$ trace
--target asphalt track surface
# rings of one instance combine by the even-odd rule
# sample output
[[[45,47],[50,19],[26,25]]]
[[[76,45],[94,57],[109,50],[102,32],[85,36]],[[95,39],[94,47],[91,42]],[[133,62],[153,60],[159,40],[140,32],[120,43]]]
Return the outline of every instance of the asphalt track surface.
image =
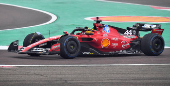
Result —
[[[7,5],[0,4],[0,30],[8,29],[17,28],[32,26],[41,24],[51,20],[51,16],[41,12],[29,9],[27,9],[19,7]]]
[[[27,55],[19,55],[15,53],[9,53],[6,51],[0,51],[0,65],[57,65],[55,66],[45,66],[41,67],[33,66],[26,67],[24,66],[17,66],[13,67],[7,66],[1,66],[0,71],[0,85],[3,86],[169,86],[170,84],[170,73],[169,75],[170,68],[169,64],[170,62],[170,58],[169,60],[170,52],[169,54],[170,49],[165,49],[163,53],[159,56],[146,56],[142,54],[138,55],[121,55],[117,56],[99,57],[78,57],[74,59],[63,59],[59,56],[57,55],[49,56],[31,57]],[[124,0],[124,1],[131,3],[136,2],[134,3],[143,4],[142,2],[149,3],[150,0]],[[163,1],[156,0],[152,0],[152,4],[148,4],[151,5],[157,5],[157,3],[163,3]],[[163,4],[164,5],[160,4],[157,6],[166,6],[167,8],[167,2],[170,0],[165,0],[167,1]],[[7,21],[2,21],[4,22],[9,21],[6,23],[10,24],[10,20],[3,19]],[[4,27],[10,28],[13,26],[5,26]],[[97,64],[96,66],[94,65],[89,66],[91,65],[89,64]],[[8,17],[8,18],[12,20],[9,16],[10,16],[10,12]],[[12,9],[16,9],[13,6]],[[24,19],[20,21],[25,21],[25,19]],[[7,24],[5,23],[0,23],[1,24]],[[107,64],[113,64],[111,65],[106,65]],[[36,23],[39,22],[40,21],[36,21]],[[121,65],[116,65],[118,64],[123,64]],[[132,64],[133,65],[128,65],[128,64]],[[123,1],[123,0],[119,0],[119,1]],[[80,66],[83,65],[85,66]]]
[[[0,69],[0,74],[1,78],[0,79],[0,85],[3,86],[170,86],[170,81],[169,83],[170,78],[169,71],[170,71],[169,66],[141,66],[137,65],[139,66],[104,66],[80,67],[22,67],[8,68]]]
[[[0,65],[79,65],[102,64],[169,64],[170,62],[169,55],[170,57],[169,49],[165,49],[163,53],[159,56],[145,56],[144,54],[128,55],[123,55],[105,56],[85,56],[77,57],[74,59],[63,59],[61,56],[57,55],[42,55],[38,57],[32,57],[26,54],[19,54],[10,52],[10,53],[6,51],[1,51],[0,54],[1,55],[0,60]]]

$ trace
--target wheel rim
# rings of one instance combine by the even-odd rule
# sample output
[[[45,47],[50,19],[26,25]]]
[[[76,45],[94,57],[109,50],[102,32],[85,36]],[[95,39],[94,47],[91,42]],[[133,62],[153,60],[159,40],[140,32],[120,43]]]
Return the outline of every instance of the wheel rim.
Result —
[[[163,45],[163,41],[159,38],[155,38],[152,43],[152,46],[154,51],[159,52],[161,50],[162,50]]]
[[[68,41],[67,44],[66,48],[68,52],[68,53],[72,54],[76,53],[76,52],[78,49],[77,43],[74,41]]]

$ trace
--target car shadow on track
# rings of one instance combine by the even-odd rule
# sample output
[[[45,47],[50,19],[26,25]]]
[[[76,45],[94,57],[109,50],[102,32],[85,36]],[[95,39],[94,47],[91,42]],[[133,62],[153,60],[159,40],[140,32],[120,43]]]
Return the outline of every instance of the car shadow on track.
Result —
[[[119,54],[115,55],[82,55],[77,57],[88,58],[101,58],[105,57],[108,58],[121,57],[128,57],[141,56],[146,56],[143,54]]]
[[[37,60],[56,60],[63,59],[63,58],[57,55],[49,55],[51,56],[45,55],[41,55],[43,56],[11,56],[11,58],[25,59],[30,59],[34,60],[32,59]]]
[[[11,58],[26,59],[31,59],[34,60],[32,59],[37,60],[59,60],[63,59],[61,56],[57,55],[48,55],[34,56],[23,55],[21,56],[10,56]],[[146,56],[142,54],[120,54],[118,55],[83,55],[82,57],[82,55],[75,58],[75,59],[78,58],[110,58],[123,57],[123,58],[126,57],[143,56]]]

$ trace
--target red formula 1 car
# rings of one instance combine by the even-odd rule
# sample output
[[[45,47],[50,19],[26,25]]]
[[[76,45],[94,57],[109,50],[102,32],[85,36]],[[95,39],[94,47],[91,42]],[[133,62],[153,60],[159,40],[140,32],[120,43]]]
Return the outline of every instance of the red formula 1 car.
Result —
[[[120,28],[104,24],[100,24],[101,20],[97,17],[95,21],[97,22],[92,24],[94,25],[93,29],[88,29],[88,27],[78,27],[75,29],[70,33],[64,32],[64,35],[60,36],[56,36],[44,39],[46,38],[38,32],[37,32],[29,34],[25,37],[22,48],[18,49],[18,40],[15,41],[11,43],[8,49],[9,52],[16,52],[19,54],[27,54],[31,56],[47,55],[51,55],[58,54],[62,57],[68,59],[74,58],[79,55],[104,55],[125,54],[129,54],[144,53],[145,55],[154,56],[160,55],[163,52],[164,48],[164,40],[162,36],[161,36],[164,29],[161,29],[161,25],[159,24],[147,24],[137,23],[131,27],[127,27],[127,30]],[[151,33],[147,34],[143,37],[140,37],[139,32],[140,31],[151,31]]]

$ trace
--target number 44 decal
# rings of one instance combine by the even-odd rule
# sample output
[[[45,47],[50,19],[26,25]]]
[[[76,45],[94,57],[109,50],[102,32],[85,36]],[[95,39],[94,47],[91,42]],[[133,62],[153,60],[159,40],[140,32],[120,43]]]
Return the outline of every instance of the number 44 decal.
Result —
[[[123,34],[128,35],[132,35],[132,30],[128,30]]]

